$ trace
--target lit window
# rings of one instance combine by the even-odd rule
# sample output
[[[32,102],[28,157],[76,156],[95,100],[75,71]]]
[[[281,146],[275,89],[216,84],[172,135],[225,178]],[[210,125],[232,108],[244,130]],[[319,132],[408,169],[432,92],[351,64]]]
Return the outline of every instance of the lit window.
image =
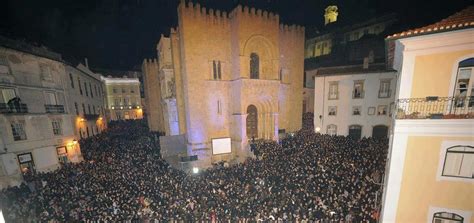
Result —
[[[330,82],[329,91],[328,99],[331,100],[337,100],[338,98],[338,82]]]
[[[52,121],[53,133],[55,135],[62,135],[62,124],[61,120],[57,119]]]
[[[361,107],[359,106],[354,106],[352,111],[352,115],[361,115]]]
[[[387,115],[387,106],[385,105],[380,105],[382,106],[378,106],[377,115]]]
[[[337,114],[337,107],[335,106],[329,106],[328,109],[328,115],[331,116],[336,116]]]
[[[470,58],[460,62],[458,67],[459,67],[457,74],[455,85],[455,90],[454,95],[456,99],[455,103],[456,107],[474,107],[474,74],[473,70],[474,64],[474,58]]]
[[[11,123],[12,132],[14,140],[15,141],[19,141],[28,139],[27,138],[26,133],[24,128],[25,124],[25,122],[23,121],[19,121]]]
[[[474,146],[461,145],[459,146],[454,146],[447,149],[445,157],[442,175],[450,177],[456,177],[472,179],[474,178]]]
[[[381,80],[380,83],[379,94],[379,98],[386,98],[390,97],[391,94],[390,87],[391,80]]]
[[[458,214],[445,212],[438,212],[433,215],[433,223],[463,223],[464,218]]]
[[[364,80],[356,80],[358,81],[354,81],[354,85],[353,96],[354,99],[360,98],[364,98]]]

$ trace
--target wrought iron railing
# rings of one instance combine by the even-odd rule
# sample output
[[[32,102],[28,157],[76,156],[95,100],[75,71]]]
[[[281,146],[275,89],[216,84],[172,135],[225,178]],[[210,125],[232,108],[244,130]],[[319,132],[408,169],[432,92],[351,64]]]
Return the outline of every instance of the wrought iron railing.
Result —
[[[4,103],[0,103],[0,113],[28,113],[28,108],[26,104],[21,103],[17,104],[13,103],[12,104]]]
[[[64,105],[54,105],[47,104],[43,105],[45,106],[46,113],[65,113]]]
[[[396,113],[396,119],[474,119],[474,97],[427,97],[425,98],[417,98],[401,99],[397,100]]]

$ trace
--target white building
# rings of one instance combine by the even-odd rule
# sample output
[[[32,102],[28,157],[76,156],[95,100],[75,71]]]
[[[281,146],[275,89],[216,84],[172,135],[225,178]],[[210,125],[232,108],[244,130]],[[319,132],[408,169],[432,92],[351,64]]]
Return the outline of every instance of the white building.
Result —
[[[101,80],[102,80],[105,86],[106,108],[106,112],[107,120],[118,120],[139,119],[143,119],[143,109],[141,103],[140,87],[140,83],[138,78],[134,78],[122,77],[123,78],[109,76],[105,77],[101,76]]]
[[[66,105],[66,100],[64,86],[66,76],[65,67],[60,54],[49,51],[42,47],[34,47],[27,44],[0,37],[0,178],[0,188],[18,184],[22,179],[22,173],[54,170],[59,167],[61,162],[77,162],[81,160],[80,149],[74,131],[71,112]]]
[[[364,66],[360,65],[350,66],[328,67],[307,71],[307,75],[315,77],[314,125],[316,131],[325,134],[350,135],[356,138],[373,136],[378,137],[387,137],[389,128],[391,123],[391,112],[394,106],[394,91],[396,84],[396,75],[395,71],[385,70],[385,64],[372,64],[369,66]]]
[[[76,66],[72,65],[66,65],[67,79],[64,83],[64,87],[66,92],[68,110],[71,112],[72,122],[74,126],[74,132],[77,138],[86,138],[97,134],[101,132],[106,128],[105,109],[104,110],[105,102],[105,96],[103,83],[100,75],[91,71],[86,64],[86,66],[80,63]]]

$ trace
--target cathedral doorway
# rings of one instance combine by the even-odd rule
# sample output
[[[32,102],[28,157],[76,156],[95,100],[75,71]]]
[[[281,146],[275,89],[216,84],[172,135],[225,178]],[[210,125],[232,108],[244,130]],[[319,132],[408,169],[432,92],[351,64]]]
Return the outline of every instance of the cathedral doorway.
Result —
[[[253,105],[249,105],[247,109],[247,116],[246,123],[247,137],[250,139],[255,137],[256,139],[258,136],[258,115],[257,108]]]

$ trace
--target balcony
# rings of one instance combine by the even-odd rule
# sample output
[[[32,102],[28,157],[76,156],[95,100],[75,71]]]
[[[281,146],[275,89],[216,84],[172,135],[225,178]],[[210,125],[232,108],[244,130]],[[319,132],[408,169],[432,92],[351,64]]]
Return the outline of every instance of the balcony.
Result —
[[[85,113],[84,118],[89,121],[93,121],[98,119],[100,115],[98,114],[86,114]]]
[[[397,100],[396,113],[396,119],[474,119],[474,97],[435,97],[417,98],[401,99]]]
[[[15,114],[28,113],[28,109],[27,105],[22,103],[16,104],[10,104],[10,105],[6,103],[0,103],[0,113],[13,113]]]
[[[47,104],[43,105],[45,106],[46,113],[65,113],[64,105],[54,105]]]

